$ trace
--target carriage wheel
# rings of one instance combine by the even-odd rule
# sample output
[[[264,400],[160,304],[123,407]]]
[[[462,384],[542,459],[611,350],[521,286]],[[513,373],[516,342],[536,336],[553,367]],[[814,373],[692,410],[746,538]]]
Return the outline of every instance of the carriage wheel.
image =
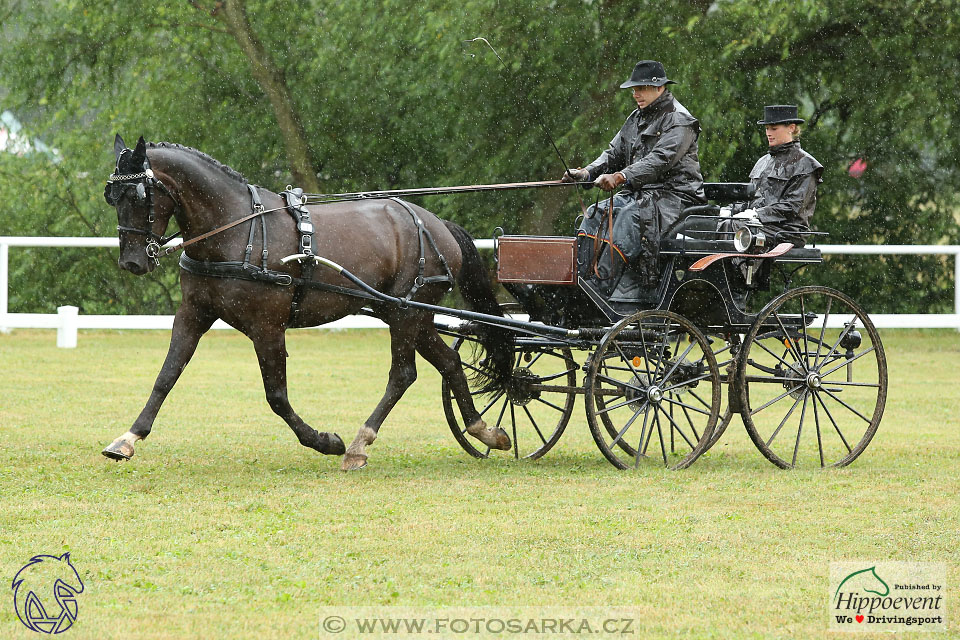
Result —
[[[720,407],[720,376],[716,360],[707,340],[699,330],[683,317],[669,311],[644,311],[619,321],[606,335],[591,358],[586,385],[586,409],[590,430],[600,450],[611,463],[621,469],[640,466],[641,460],[655,461],[673,469],[685,468],[694,462],[705,449],[716,423]]]
[[[488,425],[501,427],[510,435],[512,442],[511,454],[516,458],[536,459],[547,453],[560,438],[572,414],[576,396],[576,374],[579,368],[569,349],[552,349],[518,344],[515,348],[514,369],[509,389],[491,393],[481,393],[470,380],[471,393],[478,410]],[[456,440],[467,453],[478,458],[488,458],[492,450],[468,435],[449,385],[444,380],[442,388],[442,402],[447,421]],[[481,349],[478,360],[483,357],[482,348],[472,337],[461,336],[454,341],[453,348],[459,352],[467,352],[461,360],[469,381],[476,367],[470,363],[473,348]]]
[[[774,299],[761,311],[746,337],[738,361],[734,392],[738,395],[742,418],[750,437],[764,456],[781,468],[804,466],[845,466],[858,457],[873,438],[883,413],[888,382],[885,356],[878,333],[866,313],[848,296],[830,288],[810,286],[789,291]]]

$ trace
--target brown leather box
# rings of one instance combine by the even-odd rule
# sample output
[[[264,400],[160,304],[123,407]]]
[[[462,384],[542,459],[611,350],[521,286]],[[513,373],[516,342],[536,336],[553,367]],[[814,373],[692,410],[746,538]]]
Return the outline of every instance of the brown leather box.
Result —
[[[501,236],[498,240],[498,281],[509,283],[552,284],[574,284],[576,275],[575,263],[576,237],[511,236]]]

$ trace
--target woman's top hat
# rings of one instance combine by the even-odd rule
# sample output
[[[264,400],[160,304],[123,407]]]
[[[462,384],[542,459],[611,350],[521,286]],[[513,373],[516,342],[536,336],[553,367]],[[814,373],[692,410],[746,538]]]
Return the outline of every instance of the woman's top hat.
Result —
[[[806,121],[799,118],[797,105],[768,105],[764,107],[764,115],[763,120],[757,122],[758,125],[792,124],[800,124]]]
[[[673,80],[668,79],[663,65],[659,61],[643,60],[637,63],[629,79],[620,85],[620,88],[630,88],[636,86],[654,86],[659,87],[668,84],[676,84]]]

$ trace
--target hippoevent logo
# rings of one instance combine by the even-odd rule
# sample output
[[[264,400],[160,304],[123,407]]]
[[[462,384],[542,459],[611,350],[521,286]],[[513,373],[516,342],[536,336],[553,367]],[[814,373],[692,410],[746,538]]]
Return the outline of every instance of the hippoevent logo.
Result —
[[[11,587],[14,593],[13,599],[17,616],[24,626],[33,631],[46,634],[59,634],[70,628],[76,620],[78,614],[77,595],[83,592],[85,587],[71,561],[69,552],[60,556],[40,555],[32,557],[28,563],[19,570],[13,579]]]
[[[876,562],[835,562],[830,565],[830,629],[837,631],[893,631],[912,630],[943,631],[947,629],[945,599],[946,569],[944,563]]]

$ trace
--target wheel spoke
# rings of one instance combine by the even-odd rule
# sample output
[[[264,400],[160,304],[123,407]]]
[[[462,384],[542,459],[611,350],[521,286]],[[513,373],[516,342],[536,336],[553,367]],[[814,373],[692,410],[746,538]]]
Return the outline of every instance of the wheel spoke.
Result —
[[[849,405],[827,389],[822,387],[820,389],[833,399],[845,407],[850,411],[862,419],[869,424],[872,422],[870,419],[864,416],[858,411]]]
[[[806,367],[800,357],[793,340],[783,324],[783,323],[778,313],[774,310],[773,315],[776,320],[778,325],[783,332],[787,345],[788,349],[795,359],[796,359],[797,363],[804,367],[804,371],[806,371]],[[801,317],[801,325],[803,320]]]
[[[665,466],[667,465],[667,456],[665,446],[665,442],[663,436],[661,425],[659,418],[661,413],[663,413],[662,409],[655,408],[655,417],[654,417],[657,427],[658,437],[662,454],[663,461]]]
[[[637,401],[638,399],[634,398],[625,400],[615,405],[605,406],[602,410],[596,411],[597,415],[602,415],[619,408],[621,408]]]
[[[463,361],[460,363],[465,367],[477,373],[482,373],[482,369],[474,365],[474,364]]]
[[[827,299],[827,304],[825,312],[818,342],[818,347],[817,356],[814,361],[814,369],[818,368],[820,347],[823,343],[823,340],[827,323],[830,313],[830,309],[832,304],[833,298],[831,297]]]
[[[638,468],[640,459],[640,457],[645,455],[644,441],[645,437],[649,440],[647,436],[647,429],[650,412],[649,410],[644,412],[644,419],[638,444],[636,451],[634,469]]]
[[[691,450],[697,446],[692,443],[682,431],[679,425],[668,412],[663,412],[666,417],[671,423],[671,427],[676,430],[687,443]]]
[[[642,393],[644,392],[644,389],[633,385],[629,383],[612,378],[604,375],[598,374],[596,378],[607,382],[616,387],[622,387],[636,391]]]
[[[644,356],[644,365],[648,379],[648,380],[652,379],[652,375],[649,369],[649,350],[646,344],[645,333],[643,329],[642,325],[638,324],[639,331],[641,340],[641,345],[643,350]]]
[[[857,382],[835,381],[828,381],[828,385],[829,384],[833,386],[838,386],[842,387],[846,386],[855,387],[880,388],[881,385],[877,383],[861,383]]]
[[[691,383],[706,379],[710,377],[710,373],[706,373],[696,377],[680,382],[669,387],[665,387],[662,391],[666,392],[681,387],[685,386]]]
[[[516,421],[515,409],[514,404],[510,401],[510,414],[512,427],[513,441],[513,446],[515,455],[515,459],[519,459],[519,450],[517,434]]]
[[[633,414],[622,429],[617,434],[615,438],[611,442],[610,446],[611,448],[617,444],[639,415],[648,413],[649,404],[644,403],[644,405]]]
[[[821,468],[824,467],[824,460],[822,440],[817,406],[816,393],[814,391],[814,399],[812,404],[814,413],[818,448]]]
[[[499,391],[489,402],[479,414],[482,417],[499,399],[503,396],[505,392]]]
[[[803,295],[799,295],[801,311],[801,326],[800,330],[803,336],[804,344],[804,362],[805,370],[810,370],[809,353],[809,348],[806,327],[806,316]],[[818,346],[818,355],[819,353],[819,344]]]
[[[750,414],[751,416],[755,415],[766,408],[803,387],[805,383],[802,383],[786,391],[777,397],[763,405],[759,408],[751,411]]]
[[[844,328],[841,332],[836,341],[832,346],[821,362],[826,363],[829,358],[835,353],[837,348],[846,336],[856,325],[856,321],[860,319],[858,315],[854,315],[854,320],[848,324],[845,324]]]
[[[664,363],[664,355],[669,342],[669,319],[666,319],[664,323],[663,332],[663,336],[657,358],[658,358],[654,372],[654,376],[658,377],[657,375],[660,371],[661,363]],[[665,370],[665,363],[664,368]]]
[[[706,408],[712,410],[712,406],[706,402],[695,393],[692,389],[687,392],[698,401]]]
[[[874,351],[875,347],[871,346],[871,347],[856,355],[848,360],[846,360],[828,371],[821,373],[820,374],[821,379],[836,371],[844,366],[849,364],[863,356]],[[832,380],[830,384],[834,384]]]
[[[530,421],[533,427],[540,438],[544,445],[548,443],[547,442],[540,430],[534,418],[530,412],[526,405],[523,405],[523,409]]]
[[[662,380],[667,381],[674,372],[680,365],[684,360],[684,359],[697,343],[692,341],[684,352],[676,361],[670,371],[665,374],[662,378]],[[679,345],[679,339],[678,341],[678,347]]]
[[[550,402],[538,397],[534,399],[562,413],[566,410]]]
[[[631,361],[622,350],[620,347],[620,345],[615,343],[615,346],[619,354],[622,361],[626,363],[629,368],[628,370],[638,379],[640,379],[640,374],[636,370]],[[645,367],[647,364],[647,359],[648,358],[644,357],[644,361]],[[648,368],[647,366],[648,374],[648,380],[651,379]]]
[[[765,444],[768,449],[769,449],[772,442],[786,423],[789,418],[799,403],[801,398],[798,397],[793,404],[778,426],[770,437]]]
[[[681,407],[683,412],[694,435],[699,442],[700,436],[693,422],[686,406],[682,405]]]
[[[652,421],[649,425],[649,429],[646,430],[646,441],[641,440],[642,448],[642,455],[646,457],[646,453],[649,446],[650,439],[652,438],[653,426]],[[651,412],[649,410],[646,415],[649,416],[652,412],[655,420],[656,416],[656,412],[655,410]],[[645,427],[647,424],[647,420],[645,417]]]
[[[667,398],[669,397],[664,396],[663,400],[670,403],[681,407],[687,409],[709,416],[710,412],[702,410],[691,405],[685,403],[678,400]]]
[[[793,369],[794,365],[785,360],[783,357],[779,356],[774,352],[767,347],[762,341],[758,340],[753,343],[755,344],[764,350],[789,369]],[[787,339],[789,342],[789,335]]]
[[[819,401],[821,405],[848,451],[848,453],[852,453],[852,449],[843,435],[838,426],[832,415],[826,405],[824,401],[819,395],[820,394],[815,394],[815,398]]]
[[[803,405],[798,426],[797,436],[791,466],[796,466],[796,462],[798,453],[803,423],[804,421],[808,400],[808,394],[804,392],[803,401]]]
[[[511,404],[509,398],[505,398],[505,399],[495,426],[497,428],[501,428],[502,421],[504,417],[506,410],[508,404]]]

